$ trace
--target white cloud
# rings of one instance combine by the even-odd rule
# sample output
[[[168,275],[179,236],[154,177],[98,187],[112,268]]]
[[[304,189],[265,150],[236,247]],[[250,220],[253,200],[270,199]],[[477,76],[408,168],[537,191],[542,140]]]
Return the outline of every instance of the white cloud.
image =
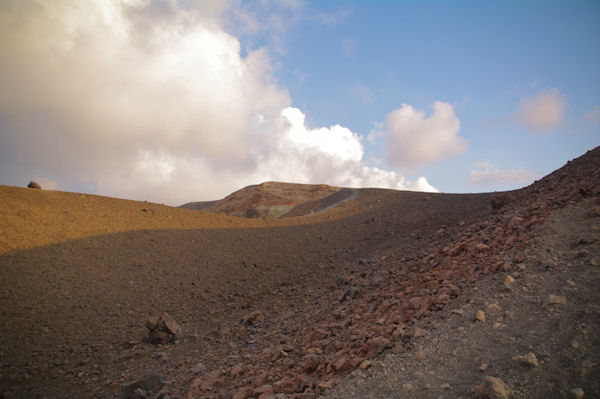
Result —
[[[386,123],[389,134],[388,143],[388,162],[393,165],[410,167],[424,165],[445,158],[454,156],[463,153],[469,144],[465,139],[459,136],[460,122],[453,109],[452,105],[444,102],[436,101],[433,106],[434,112],[429,117],[425,117],[425,112],[418,110],[407,104],[402,104],[401,108],[395,110],[387,116]]]
[[[588,112],[584,117],[584,121],[595,124],[600,124],[600,105],[598,105]]]
[[[517,121],[533,131],[546,132],[553,130],[563,122],[565,103],[562,95],[558,89],[551,88],[533,96],[525,98],[521,101],[520,107],[516,117]]]
[[[508,183],[515,183],[524,184],[532,182],[536,177],[522,169],[507,170],[503,170],[492,164],[488,161],[479,163],[476,165],[478,169],[470,171],[467,177],[468,182],[474,185],[481,185],[485,186]]]
[[[240,41],[224,30],[223,14],[226,10],[220,1],[185,3],[185,7],[174,1],[161,2],[104,0],[48,2],[23,0],[16,2],[0,2],[0,161],[0,179],[7,179],[9,171],[21,180],[40,175],[40,169],[49,181],[72,182],[93,186],[99,194],[177,204],[189,201],[219,198],[245,185],[271,180],[433,190],[423,177],[412,183],[393,172],[366,166],[362,159],[364,152],[359,136],[343,126],[307,129],[302,111],[290,107],[291,101],[286,90],[275,82],[267,50],[257,49],[242,57]]]
[[[277,148],[262,157],[253,177],[255,181],[267,180],[266,175],[275,180],[289,180],[293,175],[293,181],[301,183],[313,182],[352,187],[384,187],[409,190],[430,191],[437,191],[423,176],[415,181],[408,181],[403,177],[394,172],[366,166],[363,162],[364,151],[359,135],[340,125],[310,129],[305,126],[305,115],[297,108],[288,107],[281,112],[281,116],[275,122],[262,119],[261,128],[265,131],[273,131],[276,138]]]

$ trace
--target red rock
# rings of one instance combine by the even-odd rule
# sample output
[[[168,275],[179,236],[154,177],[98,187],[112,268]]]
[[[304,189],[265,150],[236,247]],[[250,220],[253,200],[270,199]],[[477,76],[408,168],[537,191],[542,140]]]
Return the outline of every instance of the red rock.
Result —
[[[146,326],[149,331],[150,342],[157,343],[163,344],[174,341],[175,339],[180,337],[182,333],[182,329],[168,313],[163,312],[158,316],[154,316],[147,319]]]
[[[366,353],[368,358],[372,356],[372,355],[381,353],[385,349],[391,346],[390,340],[384,337],[376,337],[368,340],[362,347],[362,351]]]
[[[190,386],[186,395],[186,399],[193,399],[198,398],[203,396],[203,392],[211,390],[213,387],[213,383],[208,380],[200,377],[196,377],[192,382]]]
[[[350,369],[353,365],[352,361],[346,356],[345,356],[340,359],[334,364],[334,367],[337,372],[342,372]]]
[[[272,385],[274,389],[275,393],[284,393],[286,394],[293,393],[295,382],[291,377],[286,377],[276,382]]]
[[[264,371],[263,370],[255,379],[253,385],[256,387],[263,386],[267,380],[269,375],[268,372]]]
[[[257,395],[266,394],[270,394],[274,393],[274,389],[272,385],[264,384],[266,385],[263,385],[254,389],[254,394]]]
[[[317,328],[312,333],[308,335],[307,340],[309,342],[319,341],[324,339],[328,337],[329,336],[329,332],[325,330]]]
[[[440,294],[435,297],[433,301],[433,304],[437,305],[442,304],[448,304],[451,300],[450,296],[446,294]]]
[[[314,380],[312,377],[302,374],[298,375],[295,376],[293,390],[296,392],[302,392],[309,388],[312,388],[314,385]]]
[[[243,388],[236,390],[233,394],[231,398],[234,399],[246,399],[251,397],[255,395],[254,393],[254,389],[251,387],[243,387]]]
[[[321,361],[321,357],[315,354],[309,354],[305,356],[304,357],[301,362],[300,365],[303,370],[303,371],[308,372],[315,370],[319,365]]]
[[[483,252],[489,250],[489,246],[483,243],[478,243],[475,245],[475,249],[479,251],[479,252]]]
[[[317,386],[318,389],[322,391],[329,390],[327,389],[332,389],[335,385],[334,381],[333,380],[329,380],[327,381],[321,381]]]

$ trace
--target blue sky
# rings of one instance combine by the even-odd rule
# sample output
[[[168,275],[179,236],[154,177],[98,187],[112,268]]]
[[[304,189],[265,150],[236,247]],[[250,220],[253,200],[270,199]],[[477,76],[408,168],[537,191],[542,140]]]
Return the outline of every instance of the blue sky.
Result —
[[[338,15],[331,24],[319,24],[311,19],[300,21],[287,32],[283,51],[273,53],[278,69],[275,74],[290,91],[293,102],[307,114],[312,124],[322,126],[339,123],[365,136],[393,110],[405,102],[430,114],[434,101],[451,102],[461,123],[460,135],[469,140],[469,146],[464,154],[419,169],[433,185],[443,191],[458,192],[515,188],[523,185],[522,181],[488,184],[480,187],[469,183],[466,178],[477,162],[490,162],[504,170],[522,169],[539,178],[563,165],[567,161],[600,144],[600,125],[585,120],[585,115],[600,104],[600,3],[592,1],[522,1],[515,2],[445,1],[309,2],[308,8],[315,14],[322,12]],[[549,89],[557,89],[564,102],[564,122],[542,134],[513,121],[522,100]],[[364,142],[370,161],[382,158],[383,140],[377,143]],[[266,35],[260,44],[269,45],[270,39]],[[245,43],[252,47],[254,37]]]
[[[527,185],[600,144],[600,1],[524,1],[520,2],[442,1],[204,1],[98,0],[53,2],[24,0],[0,3],[0,184],[22,185],[35,178],[46,188],[92,193],[172,204],[219,198],[246,185],[268,180],[450,192],[477,192],[512,189]]]

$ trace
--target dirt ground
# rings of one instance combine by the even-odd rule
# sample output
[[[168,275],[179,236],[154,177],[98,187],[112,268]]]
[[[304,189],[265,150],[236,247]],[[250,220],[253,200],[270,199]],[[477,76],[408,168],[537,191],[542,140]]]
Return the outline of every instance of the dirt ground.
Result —
[[[598,395],[598,201],[600,182],[600,152],[597,148],[528,188],[505,194],[447,195],[364,189],[338,206],[312,215],[278,219],[248,219],[146,203],[67,193],[0,187],[0,268],[0,392],[2,398],[117,398],[128,385],[153,372],[163,376],[158,387],[145,387],[137,397],[223,398],[408,397],[472,397],[472,389],[486,374],[504,379],[518,397],[565,397],[574,388],[583,389],[586,398]],[[176,342],[156,345],[147,341],[146,319],[167,311],[184,329]],[[532,351],[540,365],[527,370],[510,359]],[[481,309],[487,314],[485,322],[474,322],[474,311]],[[559,298],[559,304],[543,305],[550,293]],[[516,280],[506,287],[503,282],[508,274]]]

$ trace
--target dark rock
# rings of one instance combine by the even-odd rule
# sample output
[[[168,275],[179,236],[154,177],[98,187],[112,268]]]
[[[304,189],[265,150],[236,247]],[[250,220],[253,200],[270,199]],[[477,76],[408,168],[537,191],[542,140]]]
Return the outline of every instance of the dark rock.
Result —
[[[38,189],[42,189],[41,185],[36,182],[32,181],[30,181],[27,187],[29,188]]]

